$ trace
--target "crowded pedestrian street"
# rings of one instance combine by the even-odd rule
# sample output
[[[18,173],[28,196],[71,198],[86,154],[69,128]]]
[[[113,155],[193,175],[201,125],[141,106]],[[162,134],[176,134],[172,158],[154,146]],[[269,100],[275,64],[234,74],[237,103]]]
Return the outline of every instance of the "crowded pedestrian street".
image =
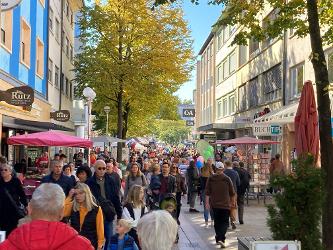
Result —
[[[208,250],[213,249],[250,250],[333,250],[333,0],[325,0],[38,0],[0,0],[0,250]]]

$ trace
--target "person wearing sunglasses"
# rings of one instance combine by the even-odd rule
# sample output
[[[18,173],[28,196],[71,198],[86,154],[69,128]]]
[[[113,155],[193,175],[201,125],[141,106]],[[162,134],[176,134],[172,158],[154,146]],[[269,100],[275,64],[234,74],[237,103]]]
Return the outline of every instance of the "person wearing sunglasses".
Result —
[[[117,219],[121,219],[122,213],[122,208],[120,200],[118,193],[119,188],[115,182],[106,172],[106,164],[104,160],[96,160],[94,167],[95,171],[93,176],[87,180],[87,184],[90,188],[93,195],[101,206],[103,211],[104,221],[104,228],[105,242],[104,249],[108,249],[108,247],[111,237],[113,234],[113,225],[114,215],[110,214],[106,212],[110,208],[107,206],[112,206],[116,213]]]
[[[27,207],[27,200],[21,183],[19,179],[12,175],[13,169],[11,165],[5,164],[0,164],[0,171],[1,174],[0,183],[0,227],[2,231],[6,231],[7,236],[17,227],[18,221],[22,217],[18,212],[19,206],[24,205],[22,206]]]

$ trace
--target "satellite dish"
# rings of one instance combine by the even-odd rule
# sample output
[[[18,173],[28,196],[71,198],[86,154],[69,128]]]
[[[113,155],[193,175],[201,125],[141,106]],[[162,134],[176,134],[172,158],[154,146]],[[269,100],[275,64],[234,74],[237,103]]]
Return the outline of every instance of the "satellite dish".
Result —
[[[16,6],[20,4],[22,0],[2,0],[0,1],[1,3],[1,11],[6,11],[16,7]]]

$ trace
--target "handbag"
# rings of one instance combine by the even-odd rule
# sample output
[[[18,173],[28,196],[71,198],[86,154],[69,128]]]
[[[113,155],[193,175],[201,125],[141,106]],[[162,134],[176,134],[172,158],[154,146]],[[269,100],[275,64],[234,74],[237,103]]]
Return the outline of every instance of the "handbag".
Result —
[[[113,220],[116,214],[116,212],[115,208],[113,204],[110,200],[105,199],[102,197],[100,197],[99,202],[98,202],[100,207],[101,207],[103,214],[106,220],[111,221]]]
[[[16,211],[16,213],[19,219],[20,219],[26,216],[27,214],[26,210],[24,206],[20,201],[19,204],[16,203],[13,198],[10,194],[8,190],[5,188],[4,187],[4,191],[8,198],[11,204],[12,204]]]

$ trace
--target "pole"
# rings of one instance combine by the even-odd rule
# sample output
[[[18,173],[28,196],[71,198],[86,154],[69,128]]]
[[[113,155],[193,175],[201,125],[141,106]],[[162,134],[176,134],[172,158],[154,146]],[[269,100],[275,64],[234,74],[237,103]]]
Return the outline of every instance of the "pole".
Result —
[[[107,118],[106,127],[106,135],[110,134],[108,132],[109,119],[109,117],[108,113],[109,115],[108,111],[106,114]]]
[[[91,131],[90,124],[91,108],[92,102],[91,104],[91,100],[88,100],[88,124],[87,128],[88,132],[88,140],[90,140],[90,132],[91,134],[90,129]],[[87,156],[88,161],[88,165],[90,168],[90,148],[88,148],[88,158]]]
[[[59,64],[60,70],[59,68],[60,72],[59,95],[59,110],[61,110],[62,105],[62,94],[64,82],[63,65],[63,56],[62,52],[64,44],[63,43],[64,37],[63,30],[65,30],[63,26],[64,26],[64,2],[65,1],[61,0],[61,12],[60,19],[61,17],[60,24],[60,62],[60,66]]]

